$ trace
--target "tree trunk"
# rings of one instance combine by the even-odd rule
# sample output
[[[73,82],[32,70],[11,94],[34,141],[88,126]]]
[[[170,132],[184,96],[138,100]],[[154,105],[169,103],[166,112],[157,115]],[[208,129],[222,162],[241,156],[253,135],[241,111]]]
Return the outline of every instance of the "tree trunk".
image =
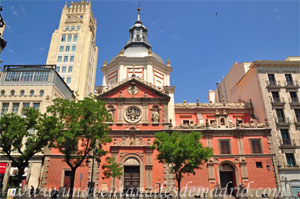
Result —
[[[178,187],[178,199],[182,198],[181,197],[180,195],[181,187],[181,179],[177,179]]]
[[[22,180],[24,173],[25,168],[18,168],[18,172],[16,178],[17,180],[15,182],[15,186],[16,188],[19,187],[22,182]]]
[[[69,197],[71,199],[73,197],[73,193],[75,178],[76,168],[72,168],[71,173],[71,180],[70,184]]]

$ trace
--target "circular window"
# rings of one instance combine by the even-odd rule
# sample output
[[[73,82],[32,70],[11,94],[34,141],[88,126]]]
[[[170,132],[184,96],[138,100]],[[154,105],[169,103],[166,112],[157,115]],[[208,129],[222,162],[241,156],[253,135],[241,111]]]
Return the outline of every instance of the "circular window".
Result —
[[[1,90],[1,96],[5,95],[5,90]]]
[[[141,109],[139,107],[135,106],[129,106],[126,110],[125,115],[125,119],[127,122],[134,123],[138,122],[141,118]]]
[[[14,96],[15,94],[15,90],[11,90],[11,95]]]
[[[40,96],[43,96],[44,94],[44,90],[40,90]]]
[[[25,92],[24,90],[21,90],[20,93],[21,96],[24,96]]]
[[[34,90],[31,90],[30,92],[30,96],[33,96],[34,94]]]

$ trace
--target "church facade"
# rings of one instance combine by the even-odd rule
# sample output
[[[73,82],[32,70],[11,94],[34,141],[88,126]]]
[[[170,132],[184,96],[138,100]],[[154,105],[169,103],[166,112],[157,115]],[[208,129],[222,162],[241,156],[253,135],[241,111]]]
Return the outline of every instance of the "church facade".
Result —
[[[205,188],[212,191],[223,187],[228,193],[232,187],[244,187],[256,194],[252,198],[260,198],[266,188],[273,189],[278,187],[274,173],[273,160],[269,145],[270,129],[266,123],[259,123],[253,119],[253,108],[251,102],[221,103],[189,103],[185,102],[174,104],[174,97],[175,87],[170,84],[170,76],[172,69],[169,60],[165,63],[161,57],[154,52],[147,38],[148,30],[141,20],[139,8],[136,22],[129,30],[129,40],[124,47],[109,63],[105,62],[102,68],[103,76],[102,86],[96,88],[97,99],[106,101],[108,111],[114,120],[109,124],[112,130],[109,135],[112,139],[111,143],[104,147],[109,152],[107,156],[113,156],[123,167],[123,175],[119,178],[105,178],[100,165],[95,164],[91,169],[92,164],[79,166],[76,175],[75,188],[86,189],[91,178],[95,182],[95,186],[98,190],[109,191],[113,189],[121,192],[133,188],[140,191],[169,190],[176,187],[176,181],[167,164],[158,163],[157,156],[158,152],[153,150],[152,146],[156,133],[163,131],[167,132],[180,131],[187,133],[194,131],[202,133],[201,141],[204,146],[213,148],[214,156],[193,175],[185,175],[181,186],[186,186],[190,189]],[[41,187],[47,188],[68,186],[70,175],[68,166],[64,161],[63,156],[57,151],[51,150],[45,157],[42,173]],[[105,163],[105,157],[102,157],[101,164]],[[195,191],[194,195],[202,195]]]

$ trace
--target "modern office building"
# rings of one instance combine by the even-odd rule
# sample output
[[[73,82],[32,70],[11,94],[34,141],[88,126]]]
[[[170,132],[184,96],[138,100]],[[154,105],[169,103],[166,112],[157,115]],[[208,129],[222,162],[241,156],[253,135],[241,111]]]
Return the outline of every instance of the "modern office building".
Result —
[[[97,22],[93,15],[91,8],[91,3],[87,1],[83,1],[79,2],[71,2],[70,7],[66,3],[62,11],[61,17],[58,29],[53,32],[48,54],[47,64],[53,64],[57,65],[56,69],[62,78],[75,93],[78,99],[82,99],[89,96],[89,94],[94,93],[94,89],[98,54],[98,48],[95,43],[97,24]]]

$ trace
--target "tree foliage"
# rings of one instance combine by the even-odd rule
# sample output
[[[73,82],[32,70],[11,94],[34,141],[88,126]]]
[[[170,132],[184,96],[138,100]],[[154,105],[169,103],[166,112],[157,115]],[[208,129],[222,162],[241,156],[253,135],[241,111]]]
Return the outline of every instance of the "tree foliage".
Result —
[[[46,147],[53,138],[56,133],[52,126],[54,126],[56,122],[56,118],[48,115],[39,113],[39,111],[33,108],[24,108],[23,111],[23,117],[13,113],[6,114],[0,118],[0,152],[7,156],[18,170],[14,179],[14,184],[16,188],[22,181],[22,177],[30,159],[39,152],[43,152],[44,147]]]
[[[178,197],[180,197],[180,184],[184,174],[190,173],[195,175],[195,169],[200,169],[200,165],[207,161],[213,154],[211,148],[205,147],[201,144],[200,140],[202,136],[199,132],[184,133],[175,131],[170,134],[165,132],[161,132],[156,134],[156,138],[152,146],[159,152],[158,157],[157,157],[160,163],[165,163],[169,165],[171,172],[175,174],[175,177],[178,184]]]
[[[55,99],[52,106],[48,107],[47,112],[56,117],[58,121],[55,127],[57,130],[56,140],[50,145],[53,147],[58,149],[64,155],[65,161],[71,169],[70,199],[72,196],[76,170],[89,155],[91,153],[93,153],[93,157],[98,161],[100,161],[100,157],[108,153],[103,149],[103,145],[112,140],[106,136],[109,130],[109,128],[106,122],[111,120],[110,116],[103,101],[98,101],[94,98],[86,98],[77,102],[64,99]]]
[[[108,178],[112,177],[112,183],[113,191],[115,191],[116,183],[116,178],[118,178],[123,175],[123,166],[122,168],[121,164],[117,163],[114,157],[107,157],[106,159],[106,163],[102,165],[103,173],[106,178]]]

